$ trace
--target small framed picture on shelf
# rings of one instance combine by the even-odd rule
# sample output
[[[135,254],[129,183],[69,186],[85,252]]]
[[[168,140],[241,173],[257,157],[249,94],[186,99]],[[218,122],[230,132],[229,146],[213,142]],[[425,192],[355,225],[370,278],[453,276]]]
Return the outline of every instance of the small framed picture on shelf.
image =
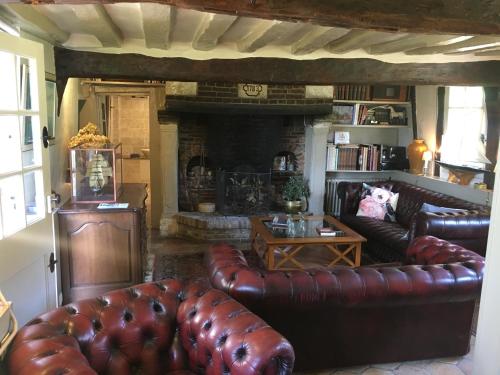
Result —
[[[354,105],[333,105],[331,119],[334,124],[351,125],[353,124],[354,116]]]
[[[333,143],[338,144],[349,144],[350,142],[350,133],[347,131],[336,131],[335,130],[334,135]]]

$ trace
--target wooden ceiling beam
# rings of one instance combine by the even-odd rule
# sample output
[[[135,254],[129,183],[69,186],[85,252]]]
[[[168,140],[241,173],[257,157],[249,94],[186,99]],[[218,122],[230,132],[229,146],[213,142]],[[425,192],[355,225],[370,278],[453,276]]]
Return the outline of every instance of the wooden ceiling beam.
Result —
[[[264,20],[257,23],[252,31],[246,36],[237,42],[237,47],[238,51],[248,53],[253,52],[265,46],[269,43],[282,37],[288,33],[288,24],[281,21],[270,21]]]
[[[172,31],[175,20],[175,8],[156,4],[145,3],[141,3],[140,7],[142,15],[142,23],[146,45],[147,48],[169,49],[170,45]]]
[[[466,35],[500,35],[500,16],[498,12],[500,8],[500,0],[430,0],[408,1],[378,0],[313,0],[309,1],[293,0],[256,0],[252,1],[230,0],[146,0],[146,2],[154,2],[202,11],[296,22],[308,22],[331,27],[359,28],[386,31],[396,31],[422,33],[436,33]],[[7,0],[7,2],[34,4],[55,3],[99,3],[136,2],[136,0]]]
[[[82,25],[93,35],[99,40],[104,47],[121,47],[123,41],[123,37],[121,31],[108,14],[103,5],[99,4],[93,4],[95,5],[81,6],[72,6],[72,10]]]
[[[310,53],[322,48],[330,42],[343,36],[350,31],[348,29],[338,28],[332,28],[321,26],[315,26],[314,29],[309,32],[293,44],[292,43],[291,50],[292,54],[298,55],[302,55]]]
[[[364,49],[370,54],[377,55],[382,54],[400,52],[420,48],[427,47],[456,38],[456,36],[450,35],[439,35],[417,34],[413,34],[396,40],[390,41],[373,45]]]
[[[329,43],[325,48],[327,50],[332,53],[339,54],[346,53],[350,51],[365,48],[377,43],[399,39],[407,35],[405,34],[360,30],[352,30],[340,38],[339,38]]]
[[[116,79],[233,82],[328,85],[345,83],[396,84],[423,85],[427,84],[438,85],[467,85],[500,86],[500,61],[486,61],[463,63],[392,64],[370,59],[336,59],[296,60],[276,58],[260,58],[193,60],[182,58],[157,58],[136,54],[108,54],[71,50],[55,47],[55,53],[57,80],[63,80],[70,77]]]
[[[476,36],[462,41],[457,42],[444,45],[433,46],[415,49],[406,51],[406,54],[411,55],[424,55],[446,53],[463,52],[461,51],[473,50],[474,48],[481,49],[478,46],[494,44],[500,42],[500,37]]]
[[[36,9],[36,7],[25,6],[20,4],[11,4],[5,7],[17,17],[25,21],[30,25],[32,25],[37,28],[43,33],[47,34],[54,42],[61,44],[67,41],[70,35],[70,34],[66,32],[61,29],[50,19]]]
[[[237,16],[209,13],[205,13],[203,18],[196,32],[192,42],[193,49],[206,51],[214,49],[217,45],[219,40],[237,19]]]

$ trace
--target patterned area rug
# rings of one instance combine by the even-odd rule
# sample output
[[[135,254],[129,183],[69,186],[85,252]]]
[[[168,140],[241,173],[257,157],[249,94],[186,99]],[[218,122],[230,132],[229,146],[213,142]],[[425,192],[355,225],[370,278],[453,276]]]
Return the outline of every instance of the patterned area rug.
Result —
[[[204,262],[204,253],[195,253],[193,254],[188,254],[184,255],[178,254],[173,255],[169,254],[159,254],[155,256],[153,271],[153,280],[160,280],[166,278],[178,278],[183,280],[204,278],[209,277]]]

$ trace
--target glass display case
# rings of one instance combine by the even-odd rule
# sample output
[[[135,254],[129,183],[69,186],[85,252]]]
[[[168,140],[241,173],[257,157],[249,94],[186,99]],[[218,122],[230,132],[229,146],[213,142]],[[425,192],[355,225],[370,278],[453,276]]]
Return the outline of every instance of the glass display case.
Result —
[[[122,149],[121,144],[113,145],[109,144],[100,148],[87,148],[79,147],[70,149],[70,166],[72,189],[72,201],[75,203],[89,203],[116,202],[122,190]]]

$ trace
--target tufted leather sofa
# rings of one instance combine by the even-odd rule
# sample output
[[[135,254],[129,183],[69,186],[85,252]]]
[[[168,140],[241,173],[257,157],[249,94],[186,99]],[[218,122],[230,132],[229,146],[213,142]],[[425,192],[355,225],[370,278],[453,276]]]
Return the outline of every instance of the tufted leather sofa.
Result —
[[[400,181],[381,181],[368,183],[373,186],[380,186],[399,194],[396,215],[397,222],[393,223],[356,215],[362,190],[362,182],[340,182],[337,192],[341,201],[340,210],[340,220],[358,233],[367,238],[367,242],[363,244],[363,249],[373,258],[383,262],[401,261],[405,258],[406,250],[409,244],[414,238],[424,235],[431,235],[460,245],[481,255],[485,255],[490,218],[490,208]],[[458,212],[419,212],[424,202],[443,207],[464,209]]]
[[[468,352],[475,303],[479,296],[483,278],[484,258],[457,245],[429,236],[424,236],[414,240],[409,248],[405,266],[365,266],[354,268],[339,266],[328,269],[322,268],[284,272],[276,270],[270,271],[250,266],[240,251],[227,244],[212,245],[207,255],[210,280],[213,286],[224,291],[267,321],[293,344],[296,356],[296,368],[300,370],[315,370],[338,367],[463,355]]]
[[[7,359],[9,374],[136,374],[184,374],[195,373],[218,374],[292,374],[294,359],[294,352],[288,341],[270,327],[266,323],[221,291],[209,288],[199,283],[184,286],[177,280],[168,279],[155,283],[149,283],[111,292],[99,298],[80,301],[49,312],[33,320],[18,332],[9,350]]]

